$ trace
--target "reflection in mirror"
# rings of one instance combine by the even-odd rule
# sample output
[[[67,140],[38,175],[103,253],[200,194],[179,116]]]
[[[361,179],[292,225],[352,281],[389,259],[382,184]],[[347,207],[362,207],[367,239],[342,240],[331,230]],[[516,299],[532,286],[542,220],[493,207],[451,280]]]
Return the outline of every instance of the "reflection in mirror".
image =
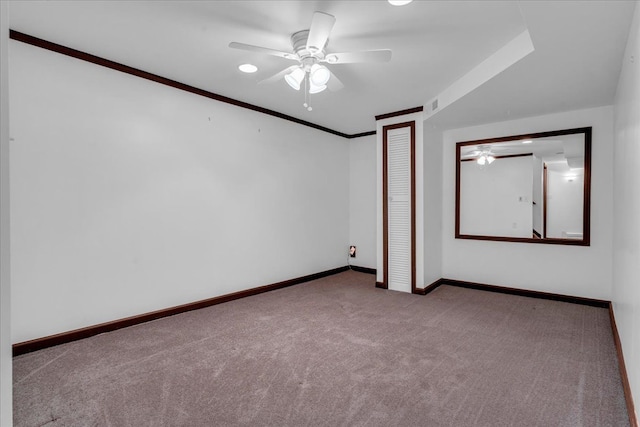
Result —
[[[589,245],[591,131],[591,127],[463,142],[458,142],[456,150],[456,238],[579,245]]]

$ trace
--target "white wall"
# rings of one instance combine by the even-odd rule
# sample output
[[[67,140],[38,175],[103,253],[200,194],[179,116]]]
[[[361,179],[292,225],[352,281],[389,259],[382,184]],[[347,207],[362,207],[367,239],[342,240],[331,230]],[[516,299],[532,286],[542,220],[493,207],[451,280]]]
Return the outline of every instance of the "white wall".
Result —
[[[613,177],[612,168],[613,120],[612,107],[597,108],[542,116],[446,131],[443,138],[443,277],[447,278],[547,292],[609,300],[611,296],[612,244],[612,181]],[[591,247],[468,240],[454,238],[455,188],[455,143],[462,141],[579,127],[593,126],[591,216]]]
[[[376,135],[369,136],[352,139],[348,142],[349,150],[349,244],[357,246],[357,253],[355,258],[349,258],[349,264],[356,266],[376,269]]]
[[[286,121],[211,100],[13,41],[9,42],[11,97],[11,179],[13,315],[13,339],[14,343],[347,265],[349,201],[349,142],[345,139]]]
[[[442,277],[442,173],[443,157],[442,132],[431,125],[427,122],[423,123],[424,133],[423,139],[424,147],[424,263],[424,285],[428,286]]]
[[[615,201],[613,259],[613,287],[612,300],[629,379],[637,412],[640,405],[640,166],[640,3],[636,2],[634,15],[625,54],[615,102],[615,155],[614,162],[615,178],[614,197]]]
[[[9,427],[12,423],[12,361],[11,338],[11,309],[10,260],[10,227],[9,216],[10,212],[9,197],[9,129],[8,72],[8,2],[0,1],[0,8],[0,103],[0,192],[0,345],[0,425]]]
[[[532,237],[532,226],[533,162],[531,156],[518,157],[497,158],[492,164],[483,166],[474,161],[467,161],[461,162],[460,175],[461,183],[460,198],[460,234],[502,236],[528,238]]]
[[[583,229],[583,217],[582,213],[584,200],[583,194],[584,184],[584,173],[576,174],[574,178],[570,180],[567,179],[567,173],[563,171],[548,169],[547,176],[547,237],[554,238],[567,238],[567,233],[582,233]]]

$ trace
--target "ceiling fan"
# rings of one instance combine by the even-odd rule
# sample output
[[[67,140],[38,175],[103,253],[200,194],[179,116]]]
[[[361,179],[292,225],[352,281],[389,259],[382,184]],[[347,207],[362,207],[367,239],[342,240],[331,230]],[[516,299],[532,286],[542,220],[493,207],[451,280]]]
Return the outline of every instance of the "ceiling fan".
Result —
[[[491,164],[496,158],[491,146],[480,146],[479,149],[466,153],[462,156],[464,160],[471,160],[475,159],[477,163],[482,166]]]
[[[331,31],[336,21],[335,16],[317,11],[313,15],[310,29],[296,32],[291,36],[292,52],[286,52],[273,49],[236,42],[231,42],[228,47],[232,48],[261,53],[279,57],[298,62],[259,83],[270,83],[280,80],[283,76],[289,86],[296,90],[300,90],[302,84],[308,85],[308,92],[312,94],[321,92],[328,88],[334,92],[343,88],[342,82],[324,65],[370,62],[386,62],[390,61],[392,53],[390,49],[385,49],[337,53],[327,53],[325,49]]]

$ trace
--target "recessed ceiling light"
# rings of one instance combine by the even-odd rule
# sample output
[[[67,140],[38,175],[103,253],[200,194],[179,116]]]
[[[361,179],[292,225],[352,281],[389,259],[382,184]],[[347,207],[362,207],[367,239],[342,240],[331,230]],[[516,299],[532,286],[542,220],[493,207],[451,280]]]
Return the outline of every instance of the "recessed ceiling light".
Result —
[[[257,67],[255,65],[246,63],[248,64],[243,64],[238,67],[240,71],[244,72],[245,73],[253,73],[257,71]]]
[[[522,143],[525,144],[530,144],[534,141],[530,140],[523,140]]]
[[[408,4],[412,2],[412,0],[388,0],[388,1],[391,5],[398,6],[402,6]]]

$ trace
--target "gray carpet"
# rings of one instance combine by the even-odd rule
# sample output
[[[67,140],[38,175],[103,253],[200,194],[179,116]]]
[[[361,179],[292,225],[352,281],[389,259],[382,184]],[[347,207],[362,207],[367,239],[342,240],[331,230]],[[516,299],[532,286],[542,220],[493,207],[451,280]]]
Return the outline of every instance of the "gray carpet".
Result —
[[[14,414],[16,426],[216,426],[246,425],[307,426],[622,426],[629,425],[607,309],[445,286],[424,297],[376,289],[372,275],[350,271],[311,282],[187,313],[17,357],[14,361]]]

